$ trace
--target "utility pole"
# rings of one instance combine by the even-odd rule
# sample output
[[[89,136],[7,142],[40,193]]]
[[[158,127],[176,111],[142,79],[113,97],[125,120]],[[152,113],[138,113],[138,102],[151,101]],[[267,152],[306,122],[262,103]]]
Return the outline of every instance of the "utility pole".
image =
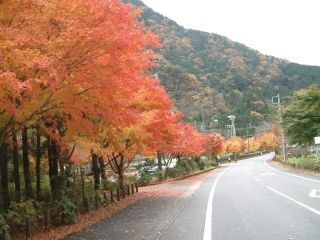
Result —
[[[237,136],[236,135],[235,120],[236,117],[233,115],[229,115],[228,117],[231,122],[231,137]]]
[[[287,154],[287,150],[285,141],[284,136],[284,134],[282,126],[283,121],[282,118],[282,114],[281,99],[280,94],[276,94],[278,95],[272,97],[272,104],[276,105],[278,106],[279,116],[279,123],[281,135],[281,141],[282,147],[283,159],[286,164],[288,159]]]
[[[205,132],[206,129],[205,126],[204,114],[202,111],[201,115],[202,119],[202,127],[201,128],[202,132]]]
[[[246,124],[246,130],[247,144],[247,151],[249,154],[250,150],[250,146],[249,133],[249,128],[251,128],[251,122],[248,124]]]

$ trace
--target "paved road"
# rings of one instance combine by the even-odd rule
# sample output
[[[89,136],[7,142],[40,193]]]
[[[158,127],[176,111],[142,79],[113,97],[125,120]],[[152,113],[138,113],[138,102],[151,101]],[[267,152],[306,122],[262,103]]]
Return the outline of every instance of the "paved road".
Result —
[[[65,239],[100,239],[129,240],[156,239],[173,240],[178,239],[189,240],[265,240],[289,239],[294,240],[320,240],[320,179],[313,178],[282,172],[267,163],[272,158],[271,154],[262,156],[229,164],[218,170],[197,178],[169,183],[163,186],[170,194],[165,194],[144,198],[107,220],[97,224],[80,233],[71,236]]]

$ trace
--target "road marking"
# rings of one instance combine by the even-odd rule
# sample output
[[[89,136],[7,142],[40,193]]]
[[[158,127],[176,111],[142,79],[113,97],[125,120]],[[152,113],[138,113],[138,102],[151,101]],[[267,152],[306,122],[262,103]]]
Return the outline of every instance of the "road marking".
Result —
[[[300,202],[285,194],[280,192],[273,188],[269,186],[267,186],[267,188],[275,193],[276,193],[281,196],[301,206],[302,207],[303,207],[308,210],[320,216],[320,211],[317,210],[305,204]]]
[[[256,177],[254,177],[254,180],[258,182],[261,182],[261,180]]]
[[[320,190],[312,189],[309,195],[309,197],[318,198],[320,198]]]
[[[228,167],[222,171],[217,178],[214,183],[210,192],[207,205],[205,221],[204,231],[203,236],[203,240],[211,240],[212,230],[212,211],[213,199],[216,187],[219,180],[222,176],[230,167]]]
[[[277,172],[290,176],[302,179],[313,182],[320,183],[320,181],[318,180],[313,179],[305,177],[304,177],[297,175],[288,173],[274,168],[270,166],[266,163],[267,159],[265,160],[264,161],[264,165],[270,169]]]
[[[276,174],[274,173],[262,173],[259,175],[264,176],[272,176]]]

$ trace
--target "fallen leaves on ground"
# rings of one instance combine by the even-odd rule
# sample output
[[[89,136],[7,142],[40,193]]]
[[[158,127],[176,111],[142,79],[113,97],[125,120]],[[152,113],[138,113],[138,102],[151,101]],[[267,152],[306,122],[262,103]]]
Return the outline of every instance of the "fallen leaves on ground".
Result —
[[[180,180],[174,181],[170,181],[159,184],[141,187],[139,189],[139,194],[136,193],[125,199],[121,199],[121,201],[117,203],[102,207],[98,210],[92,210],[90,213],[81,215],[79,220],[80,221],[73,225],[62,226],[46,231],[44,229],[39,231],[35,233],[33,239],[36,240],[50,239],[51,240],[59,240],[70,234],[78,232],[93,224],[103,220],[104,219],[109,218],[113,215],[118,212],[139,200],[144,198],[155,197],[160,197],[171,196],[178,197],[185,193],[189,191],[193,191],[192,186],[200,184],[211,175],[212,175],[213,171],[209,171],[201,174],[196,175]],[[24,239],[24,232],[23,234],[15,236],[12,240]]]

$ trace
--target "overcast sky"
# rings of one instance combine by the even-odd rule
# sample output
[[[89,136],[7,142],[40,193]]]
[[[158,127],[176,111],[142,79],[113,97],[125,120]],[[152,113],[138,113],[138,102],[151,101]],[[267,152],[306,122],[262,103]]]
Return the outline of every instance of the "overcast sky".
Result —
[[[181,25],[187,28],[200,30],[215,33],[226,36],[232,40],[240,42],[265,54],[281,57],[297,63],[320,66],[320,0],[141,0],[147,5],[156,11],[172,19]]]

